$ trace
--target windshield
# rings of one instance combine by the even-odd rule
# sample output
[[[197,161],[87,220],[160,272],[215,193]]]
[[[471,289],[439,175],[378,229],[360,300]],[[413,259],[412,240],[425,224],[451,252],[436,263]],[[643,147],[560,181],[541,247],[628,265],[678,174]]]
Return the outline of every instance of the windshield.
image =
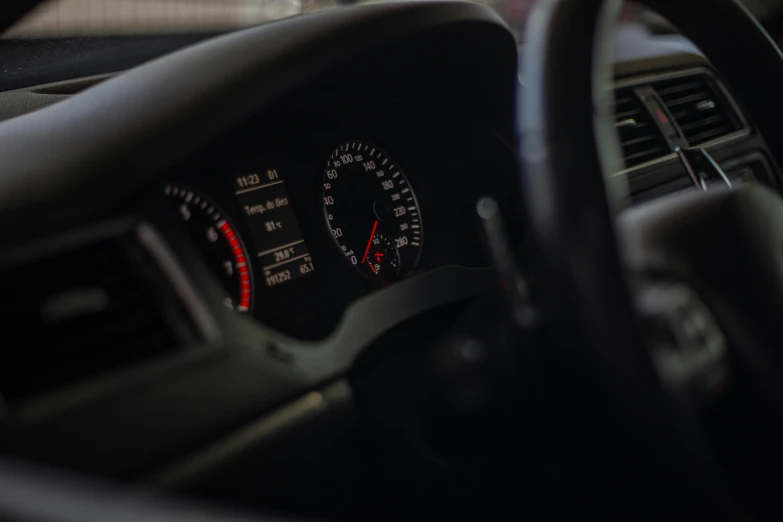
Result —
[[[294,15],[307,10],[327,7],[331,0],[81,0],[51,0],[41,5],[3,36],[21,38],[38,37],[93,36],[152,33],[210,32],[237,28]]]
[[[207,33],[225,31],[258,24],[303,13],[359,3],[370,3],[382,0],[50,0],[44,2],[3,35],[2,38],[27,38],[80,37],[148,34]],[[504,18],[513,30],[521,27],[530,8],[537,0],[470,0],[492,7]],[[745,4],[759,16],[763,18],[779,10],[783,0],[743,0]],[[625,15],[626,20],[639,17],[640,11],[636,9]]]
[[[44,3],[4,34],[5,38],[26,38],[124,35],[133,34],[162,34],[224,31],[253,25],[302,13],[359,3],[354,0],[51,0]],[[533,0],[477,0],[508,14],[512,19],[523,15]]]

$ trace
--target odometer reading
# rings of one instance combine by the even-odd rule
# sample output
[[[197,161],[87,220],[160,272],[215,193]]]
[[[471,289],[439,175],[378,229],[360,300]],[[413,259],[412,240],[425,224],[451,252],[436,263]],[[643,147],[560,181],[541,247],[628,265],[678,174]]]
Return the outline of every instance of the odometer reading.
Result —
[[[290,204],[290,198],[280,172],[276,169],[267,169],[263,174],[253,173],[235,177],[235,193],[238,201],[245,214],[249,228],[257,249],[257,256],[262,267],[265,285],[270,288],[289,282],[298,277],[312,273],[314,269],[312,259],[300,230],[296,216]]]
[[[405,175],[396,163],[381,149],[369,143],[358,141],[350,141],[339,146],[333,151],[326,165],[323,181],[324,206],[328,227],[347,260],[366,276],[390,281],[415,269],[420,254],[423,234],[418,203]]]

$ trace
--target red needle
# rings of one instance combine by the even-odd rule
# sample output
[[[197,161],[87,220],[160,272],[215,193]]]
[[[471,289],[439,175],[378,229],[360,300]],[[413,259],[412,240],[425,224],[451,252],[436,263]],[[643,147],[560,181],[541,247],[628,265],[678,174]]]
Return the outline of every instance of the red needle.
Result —
[[[368,243],[362,261],[363,264],[365,262],[369,253],[374,236],[377,229],[378,221],[379,220],[375,220],[372,229]]]

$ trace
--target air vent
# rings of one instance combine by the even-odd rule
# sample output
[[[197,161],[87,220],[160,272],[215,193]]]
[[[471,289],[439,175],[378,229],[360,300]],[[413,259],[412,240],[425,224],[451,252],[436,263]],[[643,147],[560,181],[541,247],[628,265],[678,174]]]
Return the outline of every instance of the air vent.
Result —
[[[659,129],[654,123],[651,116],[635,92],[631,87],[616,90],[616,123],[627,169],[661,157],[669,153],[666,143]]]
[[[702,74],[654,83],[654,88],[676,122],[690,146],[698,146],[742,129],[743,127],[730,103],[721,90],[708,76]]]
[[[194,334],[177,301],[157,266],[131,234],[114,237],[14,266],[0,272],[0,295],[6,296],[1,305],[5,337],[0,355],[0,394],[10,403],[77,381],[161,354],[173,349]]]

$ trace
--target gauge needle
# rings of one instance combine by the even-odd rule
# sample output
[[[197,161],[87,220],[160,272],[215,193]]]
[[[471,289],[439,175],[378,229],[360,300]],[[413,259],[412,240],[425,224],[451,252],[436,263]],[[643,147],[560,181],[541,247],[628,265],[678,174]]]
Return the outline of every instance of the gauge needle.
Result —
[[[377,230],[378,220],[375,220],[372,229],[368,243],[361,263],[365,263],[371,247],[372,241],[374,237],[376,230]]]

